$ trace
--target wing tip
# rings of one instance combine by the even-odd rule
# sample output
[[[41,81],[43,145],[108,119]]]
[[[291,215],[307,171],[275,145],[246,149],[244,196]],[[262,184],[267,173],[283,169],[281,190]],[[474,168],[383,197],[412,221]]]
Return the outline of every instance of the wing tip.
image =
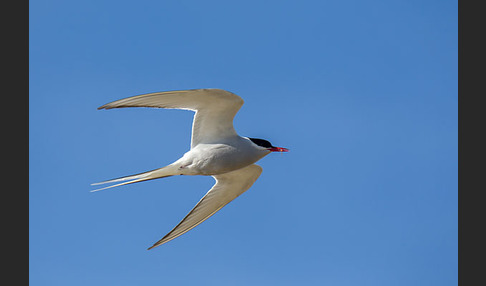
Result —
[[[166,242],[160,243],[158,242],[154,244],[148,248],[146,249],[149,250],[150,250],[165,243]]]
[[[109,105],[111,104],[105,104],[97,108],[97,110],[107,109],[111,109],[114,108]]]

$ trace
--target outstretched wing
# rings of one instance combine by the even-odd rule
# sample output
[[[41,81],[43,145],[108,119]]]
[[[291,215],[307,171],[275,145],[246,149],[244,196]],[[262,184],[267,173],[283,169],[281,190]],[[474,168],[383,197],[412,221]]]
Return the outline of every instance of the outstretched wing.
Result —
[[[160,92],[135,96],[115,101],[104,105],[97,109],[107,109],[129,107],[147,107],[177,109],[191,110],[196,112],[193,122],[192,130],[191,149],[201,143],[221,142],[222,139],[237,135],[233,125],[233,121],[234,117],[244,102],[242,98],[235,94],[221,89],[195,89],[191,90],[187,90]]]
[[[213,176],[216,180],[216,183],[208,192],[177,226],[161,239],[148,249],[151,249],[167,242],[189,231],[207,219],[230,202],[250,188],[260,175],[263,169],[260,166],[253,164],[238,170],[219,175]]]

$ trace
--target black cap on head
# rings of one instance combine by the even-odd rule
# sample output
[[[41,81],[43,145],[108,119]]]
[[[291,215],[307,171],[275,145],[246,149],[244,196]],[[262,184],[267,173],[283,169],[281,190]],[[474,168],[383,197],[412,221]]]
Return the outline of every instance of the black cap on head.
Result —
[[[271,143],[269,141],[261,139],[253,138],[249,138],[252,142],[261,147],[267,148],[271,148],[273,147]]]

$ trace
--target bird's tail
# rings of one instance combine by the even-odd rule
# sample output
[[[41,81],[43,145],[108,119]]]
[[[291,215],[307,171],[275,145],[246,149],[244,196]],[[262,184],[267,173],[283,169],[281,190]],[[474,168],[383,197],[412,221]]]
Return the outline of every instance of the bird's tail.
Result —
[[[124,182],[105,187],[93,190],[90,192],[94,192],[106,189],[124,185],[150,180],[154,179],[167,177],[175,175],[175,170],[176,168],[172,165],[168,165],[168,166],[161,168],[145,172],[139,174],[131,175],[119,178],[109,180],[91,184],[92,185],[98,185],[119,182]]]

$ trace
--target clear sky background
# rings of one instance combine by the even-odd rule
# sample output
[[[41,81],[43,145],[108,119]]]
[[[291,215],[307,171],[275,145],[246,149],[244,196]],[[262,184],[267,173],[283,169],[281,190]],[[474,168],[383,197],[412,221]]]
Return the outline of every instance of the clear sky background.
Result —
[[[415,285],[457,285],[458,218],[457,205],[457,123],[457,1],[183,1],[110,1],[104,0],[70,1],[30,0],[30,285],[334,285]],[[224,88],[239,95],[246,101],[233,122],[239,135],[267,139],[275,145],[290,148],[290,154],[270,154],[259,162],[264,171],[252,188],[192,231],[151,251],[145,250],[177,224],[214,183],[212,177],[173,177],[92,193],[91,183],[166,166],[188,151],[193,112],[140,108],[100,111],[95,108],[113,100],[150,92],[195,88]]]

